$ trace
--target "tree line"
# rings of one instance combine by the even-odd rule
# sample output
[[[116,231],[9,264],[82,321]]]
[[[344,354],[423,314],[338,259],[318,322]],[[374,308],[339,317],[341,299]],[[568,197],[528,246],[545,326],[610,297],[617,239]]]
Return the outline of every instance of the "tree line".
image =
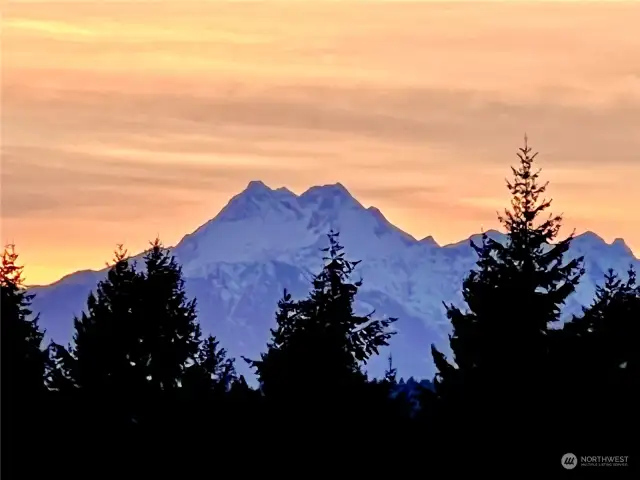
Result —
[[[75,333],[71,345],[43,344],[44,334],[29,307],[33,296],[26,290],[14,246],[5,248],[0,269],[2,361],[3,450],[5,459],[42,455],[102,459],[107,455],[104,445],[111,443],[111,462],[123,462],[152,447],[187,463],[196,446],[212,455],[223,445],[243,451],[295,448],[317,459],[322,451],[299,444],[320,443],[331,458],[345,458],[346,448],[393,449],[420,448],[429,467],[444,466],[449,470],[470,467],[448,459],[464,451],[476,469],[499,471],[507,459],[495,456],[496,449],[518,448],[529,453],[528,464],[549,460],[559,465],[560,456],[571,449],[592,448],[595,455],[624,444],[634,430],[638,410],[640,293],[635,271],[606,273],[592,303],[567,323],[560,322],[561,309],[584,275],[583,258],[566,259],[573,235],[558,240],[562,217],[547,214],[552,202],[543,198],[548,183],[540,183],[531,148],[525,143],[508,184],[512,204],[498,217],[509,237],[504,245],[484,235],[480,244],[471,243],[478,257],[476,267],[465,277],[462,288],[465,305],[445,305],[451,326],[449,359],[432,344],[431,352],[437,371],[432,386],[401,389],[391,359],[384,379],[369,379],[364,371],[367,361],[392,342],[395,319],[356,314],[353,307],[361,282],[352,277],[358,262],[347,259],[336,232],[329,232],[323,270],[313,277],[307,298],[295,299],[285,290],[277,305],[274,327],[261,358],[241,358],[254,369],[259,386],[251,389],[215,336],[201,334],[196,300],[187,297],[180,265],[158,239],[152,243],[139,266],[120,245],[105,277],[88,297],[85,312],[73,319]],[[9,465],[24,472],[44,467],[36,462],[16,463]],[[478,454],[492,447],[494,455]],[[164,463],[155,457],[152,461],[159,468]],[[230,437],[241,442],[230,447]]]

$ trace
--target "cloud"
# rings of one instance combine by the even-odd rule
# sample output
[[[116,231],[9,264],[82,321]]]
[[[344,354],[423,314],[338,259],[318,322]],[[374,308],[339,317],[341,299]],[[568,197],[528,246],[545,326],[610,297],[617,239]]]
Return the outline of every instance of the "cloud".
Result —
[[[551,184],[550,193],[559,211],[572,212],[566,220],[607,235],[626,237],[633,246],[640,245],[638,222],[626,206],[640,202],[635,180],[640,177],[640,36],[636,35],[640,9],[630,5],[509,5],[505,3],[445,5],[343,2],[253,3],[165,1],[158,10],[139,3],[82,2],[69,9],[54,2],[36,4],[8,3],[6,16],[10,23],[3,36],[2,133],[2,220],[6,231],[30,241],[44,270],[51,242],[80,227],[88,232],[75,248],[110,248],[124,230],[136,242],[162,226],[169,244],[213,215],[252,178],[301,191],[314,184],[343,181],[364,204],[378,206],[388,218],[419,238],[433,233],[443,243],[459,240],[495,221],[495,213],[508,199],[503,180],[526,131]]]
[[[544,139],[548,149],[558,147],[565,155],[557,161],[597,162],[615,146],[617,152],[610,160],[617,163],[636,163],[640,138],[635,134],[640,120],[640,101],[631,96],[603,106],[501,100],[491,94],[461,90],[395,89],[293,86],[287,89],[269,89],[256,93],[225,95],[195,96],[188,93],[159,93],[153,94],[60,92],[57,98],[46,102],[29,99],[29,91],[8,99],[8,105],[14,109],[23,108],[38,116],[44,127],[65,142],[71,134],[81,142],[84,134],[112,141],[136,143],[145,148],[187,153],[196,151],[228,153],[245,148],[260,155],[304,158],[315,147],[317,156],[324,154],[320,143],[350,141],[419,145],[428,143],[454,147],[493,147],[504,138],[512,144],[515,137],[520,140],[526,130],[534,138]],[[20,118],[7,118],[10,130],[20,128]],[[56,112],[66,111],[67,119],[60,119]],[[233,146],[234,142],[243,142],[243,147]]]
[[[260,178],[265,171],[272,171],[273,167],[267,166],[262,170],[255,166],[246,166],[168,163],[152,162],[138,162],[97,153],[81,153],[35,147],[15,147],[3,149],[3,165],[2,214],[4,218],[43,217],[65,217],[71,214],[92,219],[109,217],[123,220],[140,217],[161,203],[166,214],[177,213],[195,202],[198,195],[217,190],[229,195],[228,184],[251,175]]]
[[[630,182],[630,172],[639,172],[640,137],[634,134],[640,121],[640,105],[632,102],[596,106],[559,105],[536,102],[507,102],[483,93],[404,89],[351,88],[308,85],[226,97],[165,94],[63,92],[48,101],[33,101],[27,91],[10,99],[17,114],[7,120],[10,141],[5,147],[8,174],[39,190],[41,201],[61,209],[73,205],[78,214],[95,214],[89,210],[77,211],[77,202],[100,194],[105,205],[138,205],[143,212],[147,202],[135,190],[153,195],[154,190],[176,198],[174,208],[215,188],[228,196],[254,178],[303,189],[316,182],[344,180],[369,201],[404,203],[428,207],[424,196],[415,196],[418,188],[441,188],[441,201],[454,205],[465,191],[474,198],[486,196],[491,189],[503,189],[502,181],[526,130],[534,147],[540,146],[542,164],[560,188],[579,195],[582,188],[597,183],[600,189],[611,191],[611,184]],[[33,201],[21,201],[23,190],[12,189],[3,200],[5,215],[30,214],[25,208]],[[42,132],[37,134],[25,124],[36,118]],[[108,192],[117,188],[124,192],[120,199]],[[59,186],[67,178],[64,192]]]

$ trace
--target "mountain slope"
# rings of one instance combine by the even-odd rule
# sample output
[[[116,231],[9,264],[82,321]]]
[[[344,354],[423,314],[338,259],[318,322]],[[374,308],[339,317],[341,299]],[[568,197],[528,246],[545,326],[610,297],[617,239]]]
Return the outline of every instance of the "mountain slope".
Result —
[[[453,245],[439,246],[431,236],[419,241],[391,224],[377,208],[364,208],[341,184],[312,187],[299,196],[284,188],[272,189],[261,182],[252,181],[244,191],[232,198],[217,216],[181,240],[172,250],[183,267],[188,295],[197,297],[199,316],[205,332],[216,334],[233,356],[257,357],[266,345],[277,302],[285,287],[296,297],[304,296],[309,290],[311,276],[322,267],[322,254],[319,250],[327,245],[326,233],[332,228],[338,231],[349,258],[363,260],[357,271],[365,279],[358,298],[357,309],[362,312],[374,310],[380,315],[399,317],[391,348],[400,375],[425,378],[433,374],[429,351],[431,342],[446,350],[449,327],[442,302],[462,304],[461,285],[464,277],[475,265],[476,258],[468,240],[480,241],[479,234]],[[81,313],[90,292],[105,272],[85,271],[70,275],[49,286],[35,287],[34,311],[41,313],[41,323],[47,330],[47,335],[59,342],[68,343],[73,335],[73,315]],[[575,238],[570,256],[585,256],[587,274],[565,310],[565,315],[576,313],[592,299],[596,284],[602,281],[602,274],[610,267],[624,273],[631,262],[640,268],[640,263],[621,239],[609,244],[595,234],[588,232]],[[386,363],[383,355],[371,363],[369,371],[376,375],[382,372]],[[491,237],[503,242],[507,238],[501,232],[489,231]],[[243,373],[247,372],[243,361],[237,365]]]

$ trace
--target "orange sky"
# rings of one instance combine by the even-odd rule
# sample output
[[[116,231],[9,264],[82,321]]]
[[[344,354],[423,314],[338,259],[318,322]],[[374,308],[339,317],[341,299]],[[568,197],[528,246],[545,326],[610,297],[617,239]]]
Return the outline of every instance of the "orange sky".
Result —
[[[2,2],[2,240],[16,242],[30,283],[50,282],[73,270],[102,267],[116,243],[124,241],[131,251],[139,251],[158,234],[170,245],[211,217],[252,178],[300,192],[313,184],[342,181],[365,205],[377,205],[391,221],[417,237],[432,235],[441,243],[457,241],[484,228],[496,227],[495,212],[509,200],[503,182],[525,131],[540,156],[557,212],[565,212],[567,227],[594,230],[610,241],[621,236],[640,254],[640,36],[640,3],[477,3],[323,2],[259,3],[198,1]]]

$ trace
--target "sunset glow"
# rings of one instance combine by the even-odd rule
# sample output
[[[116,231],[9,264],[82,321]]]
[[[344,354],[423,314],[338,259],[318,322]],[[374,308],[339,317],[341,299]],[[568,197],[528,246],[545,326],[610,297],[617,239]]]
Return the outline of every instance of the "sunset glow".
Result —
[[[124,242],[131,252],[141,251],[156,234],[171,245],[215,215],[231,197],[256,178],[275,188],[285,185],[298,194],[314,184],[341,182],[366,206],[375,205],[396,225],[419,238],[432,234],[440,244],[458,241],[484,229],[497,227],[496,212],[509,203],[504,181],[526,131],[548,181],[555,212],[565,213],[565,232],[594,230],[609,242],[620,236],[640,255],[640,34],[640,2],[437,3],[427,2],[244,2],[182,1],[130,2],[4,2],[2,24],[2,241],[15,242],[29,283],[49,283],[74,270],[103,267],[115,245]]]

